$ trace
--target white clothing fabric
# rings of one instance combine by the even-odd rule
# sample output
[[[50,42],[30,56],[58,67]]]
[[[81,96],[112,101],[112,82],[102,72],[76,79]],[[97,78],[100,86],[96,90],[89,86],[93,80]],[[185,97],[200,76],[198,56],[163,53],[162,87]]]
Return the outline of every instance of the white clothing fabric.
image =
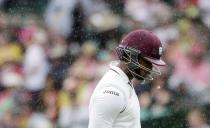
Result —
[[[210,28],[210,7],[209,9],[210,5],[210,1],[208,0],[199,0],[198,2],[198,6],[201,12],[201,18],[204,24],[209,28]]]
[[[25,81],[25,85],[24,83],[25,88],[31,91],[38,91],[44,88],[45,87],[45,83],[48,71],[48,65],[47,58],[45,54],[44,50],[41,45],[35,43],[31,45],[30,45],[27,49],[25,54],[23,67],[24,69]]]
[[[46,10],[45,16],[45,20],[48,26],[49,27],[54,30],[54,31],[59,33],[65,37],[67,37],[71,32],[72,27],[73,23],[72,19],[71,14],[77,2],[75,1],[77,0],[51,0],[51,1],[48,6]]]
[[[46,115],[42,114],[44,113],[34,112],[36,113],[33,113],[29,119],[28,128],[53,128],[53,125],[52,124]]]
[[[120,68],[115,66],[116,62],[112,63],[110,67],[110,70],[105,74],[96,87],[90,101],[89,110],[89,128],[140,128],[140,107],[139,103],[138,98],[132,85],[131,85],[129,80],[127,76]]]
[[[80,2],[84,10],[85,15],[89,15],[91,13],[92,7],[92,0],[51,0],[49,4],[46,9],[45,16],[45,21],[48,26],[56,32],[60,34],[65,37],[67,37],[72,31],[73,22],[74,22],[73,16],[72,14],[74,10],[77,3]]]
[[[87,128],[88,122],[88,108],[85,106],[77,106],[73,107],[65,107],[60,110],[58,122],[58,126],[62,128]]]

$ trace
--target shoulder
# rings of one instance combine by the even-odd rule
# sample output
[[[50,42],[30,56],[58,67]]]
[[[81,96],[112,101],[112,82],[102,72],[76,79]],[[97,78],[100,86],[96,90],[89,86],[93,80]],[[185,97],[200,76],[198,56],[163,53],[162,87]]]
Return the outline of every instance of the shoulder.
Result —
[[[103,87],[97,90],[96,95],[95,96],[99,98],[99,97],[110,98],[112,98],[109,100],[116,99],[122,99],[124,97],[124,93],[121,91],[122,90],[114,86],[106,86],[104,87]]]
[[[101,107],[105,109],[107,109],[111,108],[113,110],[121,110],[125,105],[125,97],[123,92],[119,89],[115,87],[109,86],[108,87],[104,87],[98,90],[97,91],[94,97],[94,104],[99,107]]]
[[[121,77],[117,74],[112,72],[113,71],[108,71],[102,78],[97,85],[96,89],[97,90],[93,91],[97,93],[96,97],[97,96],[101,95],[107,97],[107,98],[111,97],[109,98],[119,99],[123,99],[124,102],[126,102],[127,98],[129,95],[129,87],[125,81],[123,81]]]
[[[104,74],[104,75],[100,80],[97,86],[103,87],[107,86],[105,87],[109,86],[110,87],[114,87],[116,88],[121,91],[125,92],[125,89],[127,89],[127,85],[125,84],[128,84],[124,81],[123,80],[121,76],[121,75],[118,74],[111,70],[109,70],[109,71]],[[114,88],[112,89],[115,90]]]
[[[122,97],[123,94],[122,93],[118,88],[114,87],[106,87],[102,89],[101,88],[101,93],[104,95],[109,95],[107,96],[111,95],[110,96],[118,97]]]

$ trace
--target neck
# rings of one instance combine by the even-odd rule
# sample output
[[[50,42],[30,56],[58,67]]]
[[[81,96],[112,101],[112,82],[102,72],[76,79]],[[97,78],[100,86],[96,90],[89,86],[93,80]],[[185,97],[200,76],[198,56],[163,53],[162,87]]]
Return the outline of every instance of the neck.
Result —
[[[132,75],[125,64],[122,62],[120,62],[117,66],[127,75],[130,81],[134,78],[133,77]]]

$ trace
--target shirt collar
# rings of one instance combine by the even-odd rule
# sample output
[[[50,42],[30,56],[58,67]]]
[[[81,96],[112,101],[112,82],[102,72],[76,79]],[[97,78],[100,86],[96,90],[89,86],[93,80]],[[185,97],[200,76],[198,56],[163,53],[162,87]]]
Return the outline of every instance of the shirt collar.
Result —
[[[127,75],[125,73],[121,68],[117,67],[117,64],[119,64],[119,61],[112,61],[110,64],[110,68],[118,73],[120,74],[118,75],[121,75],[124,80],[128,83],[130,83],[129,79]]]

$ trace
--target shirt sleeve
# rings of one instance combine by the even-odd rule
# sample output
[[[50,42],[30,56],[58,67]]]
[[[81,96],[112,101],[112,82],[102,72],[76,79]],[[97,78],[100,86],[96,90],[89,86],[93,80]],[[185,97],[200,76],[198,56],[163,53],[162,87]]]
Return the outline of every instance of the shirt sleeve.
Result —
[[[124,108],[125,106],[125,102],[123,94],[120,90],[114,87],[106,87],[101,90],[94,96],[93,103],[91,106],[89,116],[89,127],[87,128],[112,128],[114,122],[116,118]]]

